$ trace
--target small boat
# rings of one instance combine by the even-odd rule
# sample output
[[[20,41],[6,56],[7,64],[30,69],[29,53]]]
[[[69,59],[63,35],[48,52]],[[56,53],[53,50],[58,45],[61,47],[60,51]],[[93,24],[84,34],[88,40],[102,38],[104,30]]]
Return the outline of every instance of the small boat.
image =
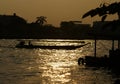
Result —
[[[15,48],[24,48],[31,49],[35,48],[48,49],[65,49],[70,50],[82,47],[88,44],[75,45],[34,45],[29,42],[29,44],[25,44],[25,42],[21,41],[23,42],[21,42],[15,46],[17,47]]]

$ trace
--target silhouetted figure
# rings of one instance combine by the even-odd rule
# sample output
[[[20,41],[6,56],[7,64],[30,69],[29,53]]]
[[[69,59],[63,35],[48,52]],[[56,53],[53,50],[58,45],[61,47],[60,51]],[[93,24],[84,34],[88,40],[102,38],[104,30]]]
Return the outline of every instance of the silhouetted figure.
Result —
[[[78,61],[78,65],[82,65],[80,64],[84,65],[84,61],[85,62],[83,58],[79,58]]]
[[[30,40],[28,44],[30,45],[28,46],[32,46],[32,44]]]

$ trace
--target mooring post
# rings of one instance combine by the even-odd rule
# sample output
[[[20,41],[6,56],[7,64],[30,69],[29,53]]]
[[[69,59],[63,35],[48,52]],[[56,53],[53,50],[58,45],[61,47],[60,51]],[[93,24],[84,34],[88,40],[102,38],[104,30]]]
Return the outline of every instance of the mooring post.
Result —
[[[120,40],[118,40],[118,49],[120,49]]]
[[[112,40],[112,51],[114,51],[114,40]]]
[[[94,57],[96,57],[96,47],[97,41],[95,36],[94,48]]]

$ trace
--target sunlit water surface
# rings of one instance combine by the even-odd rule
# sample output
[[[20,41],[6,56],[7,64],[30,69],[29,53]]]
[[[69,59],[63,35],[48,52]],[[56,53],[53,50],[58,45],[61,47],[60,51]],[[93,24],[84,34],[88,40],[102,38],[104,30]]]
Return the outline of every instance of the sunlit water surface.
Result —
[[[95,41],[85,40],[86,43],[91,43],[87,45],[81,48],[80,48],[73,50],[61,50],[51,49],[53,50],[47,49],[21,49],[15,48],[15,45],[20,41],[16,40],[8,40],[2,39],[4,40],[0,40],[0,84],[113,84],[117,77],[108,70],[103,68],[87,67],[86,67],[83,65],[78,66],[77,61],[79,57],[83,57],[87,55],[93,55],[93,50],[94,50],[93,46],[94,42]],[[98,41],[97,45],[98,43],[97,50],[98,48],[97,55],[99,56],[103,56],[104,54],[108,54],[109,50],[111,47],[111,42],[109,41]],[[58,40],[58,42],[53,41],[55,42],[50,41],[50,42],[47,42],[44,40],[41,41],[39,40],[36,42],[39,43],[47,45],[51,42],[53,44],[66,45],[76,45],[80,44],[80,41],[64,41]]]

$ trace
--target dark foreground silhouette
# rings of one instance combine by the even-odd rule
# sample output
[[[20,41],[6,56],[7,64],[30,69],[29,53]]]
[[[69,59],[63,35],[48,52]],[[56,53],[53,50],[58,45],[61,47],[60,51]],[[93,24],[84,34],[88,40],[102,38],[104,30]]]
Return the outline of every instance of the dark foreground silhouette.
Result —
[[[81,64],[85,64],[85,66],[92,67],[102,67],[110,69],[112,72],[118,75],[120,75],[120,67],[119,69],[120,59],[119,61],[120,57],[120,49],[115,49],[117,50],[110,50],[109,53],[109,57],[106,56],[106,55],[102,57],[87,56],[85,56],[85,59],[81,58],[78,59],[78,64],[80,65]]]

